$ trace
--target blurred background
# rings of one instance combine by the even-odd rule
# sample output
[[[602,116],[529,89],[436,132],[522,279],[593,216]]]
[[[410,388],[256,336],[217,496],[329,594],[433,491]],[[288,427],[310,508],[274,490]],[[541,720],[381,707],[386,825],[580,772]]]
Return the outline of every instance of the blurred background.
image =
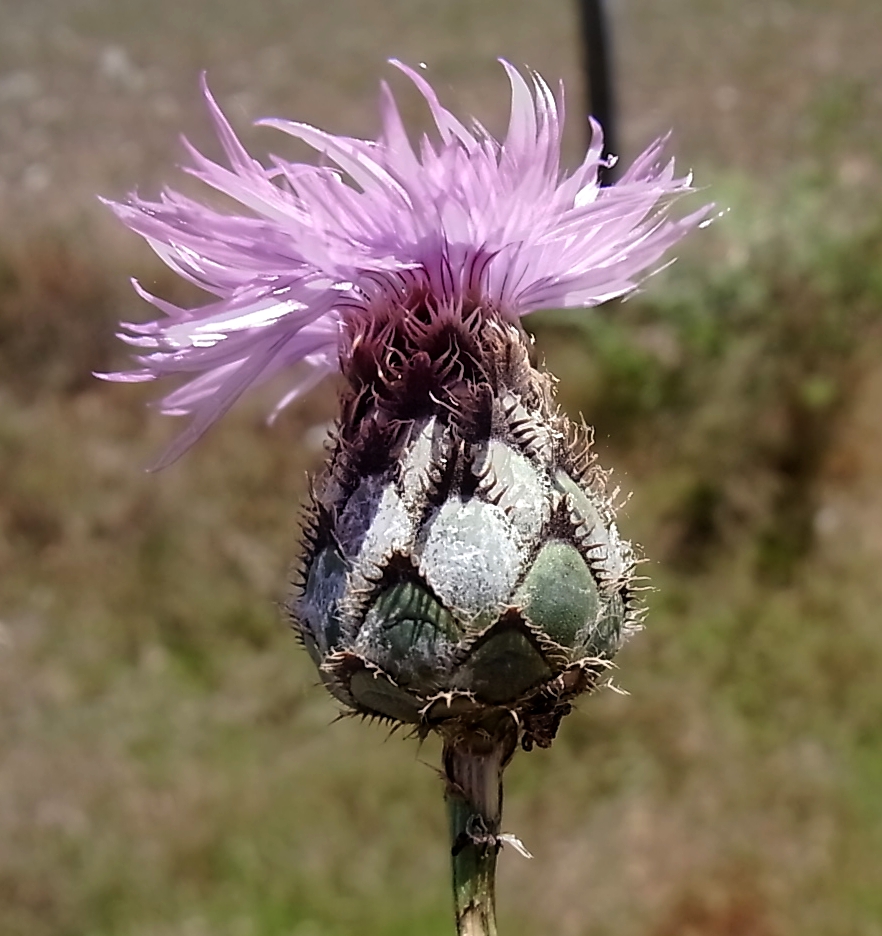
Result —
[[[249,126],[258,116],[287,116],[355,136],[375,133],[378,80],[389,77],[414,128],[427,126],[425,109],[385,59],[424,62],[445,103],[502,133],[509,100],[499,55],[568,84],[567,163],[574,165],[585,147],[584,97],[575,0],[339,0],[321,3],[286,0],[0,0],[0,932],[6,936],[440,936],[452,930],[438,750],[337,715],[280,615],[307,473],[320,465],[322,432],[334,413],[334,385],[324,385],[267,429],[263,417],[273,393],[253,395],[177,465],[155,476],[143,471],[179,427],[144,406],[157,388],[100,384],[89,373],[126,364],[113,324],[149,315],[127,285],[131,275],[173,301],[192,299],[137,238],[122,229],[96,199],[184,186],[180,133],[217,156],[197,83],[201,71],[251,151],[301,155],[286,138]],[[727,215],[682,248],[680,260],[632,299],[588,315],[547,313],[529,320],[567,408],[595,425],[603,462],[632,497],[621,518],[625,534],[644,545],[654,586],[646,631],[622,652],[617,680],[631,695],[597,694],[567,720],[553,749],[516,757],[507,777],[506,823],[537,856],[530,863],[507,851],[500,859],[500,930],[507,936],[875,936],[882,933],[882,302],[882,7],[874,0],[611,0],[623,157],[673,128],[672,152]]]

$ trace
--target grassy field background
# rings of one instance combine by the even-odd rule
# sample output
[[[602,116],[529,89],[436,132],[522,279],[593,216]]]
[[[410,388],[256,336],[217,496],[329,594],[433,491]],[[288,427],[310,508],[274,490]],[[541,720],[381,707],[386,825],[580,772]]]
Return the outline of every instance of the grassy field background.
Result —
[[[197,84],[200,70],[255,153],[288,144],[248,124],[264,114],[304,119],[350,135],[375,131],[377,85],[389,56],[426,63],[445,100],[502,131],[508,102],[499,54],[569,85],[568,160],[577,160],[585,131],[574,3],[511,0],[270,2],[102,0],[0,0],[0,933],[7,936],[438,936],[452,931],[437,749],[342,720],[279,616],[307,473],[320,463],[322,431],[334,412],[334,386],[322,387],[268,429],[262,419],[271,394],[248,400],[178,464],[155,476],[142,472],[177,427],[146,407],[151,388],[106,386],[89,373],[124,363],[113,322],[147,315],[127,286],[131,274],[172,299],[186,295],[136,238],[119,229],[94,197],[182,184],[180,132],[215,154]],[[642,296],[589,317],[550,313],[530,320],[567,407],[595,424],[604,461],[633,495],[621,523],[645,547],[655,587],[646,631],[621,654],[618,680],[632,695],[598,694],[567,720],[553,749],[518,757],[509,771],[505,820],[537,857],[501,856],[500,927],[504,936],[879,936],[882,932],[882,345],[882,7],[874,0],[618,0],[612,4],[625,156],[672,127],[674,153],[728,214],[685,248],[680,262],[648,284]],[[427,119],[403,81],[392,77],[415,127]]]

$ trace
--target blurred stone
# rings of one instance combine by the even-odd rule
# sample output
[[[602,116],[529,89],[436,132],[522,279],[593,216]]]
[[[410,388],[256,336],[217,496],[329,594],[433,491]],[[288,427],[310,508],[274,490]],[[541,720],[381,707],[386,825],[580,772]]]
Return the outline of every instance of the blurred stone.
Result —
[[[98,61],[99,73],[107,81],[127,91],[138,91],[142,89],[145,83],[145,75],[132,62],[126,49],[117,45],[110,45],[101,50]]]

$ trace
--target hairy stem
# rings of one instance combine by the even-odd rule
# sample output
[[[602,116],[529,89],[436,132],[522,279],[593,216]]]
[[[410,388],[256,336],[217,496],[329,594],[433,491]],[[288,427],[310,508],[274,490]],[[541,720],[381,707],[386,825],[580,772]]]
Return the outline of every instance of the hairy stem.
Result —
[[[502,726],[498,731],[491,733],[481,731],[447,742],[444,747],[443,760],[446,781],[446,797],[451,843],[453,888],[458,936],[496,936],[495,905],[495,877],[502,807],[502,774],[513,753],[515,740],[511,726]]]

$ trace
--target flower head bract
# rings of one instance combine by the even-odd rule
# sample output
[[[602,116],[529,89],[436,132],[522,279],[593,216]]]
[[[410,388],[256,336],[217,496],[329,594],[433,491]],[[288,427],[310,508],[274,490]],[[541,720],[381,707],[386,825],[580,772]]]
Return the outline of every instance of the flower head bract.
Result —
[[[156,321],[124,324],[122,338],[139,350],[137,369],[103,376],[117,381],[145,381],[175,375],[184,381],[160,402],[163,412],[193,418],[160,462],[167,465],[195,442],[247,389],[299,363],[304,365],[277,410],[336,369],[352,324],[388,314],[408,316],[418,304],[440,314],[461,314],[479,305],[510,321],[542,308],[589,307],[630,292],[670,246],[707,216],[707,207],[678,220],[667,215],[671,198],[690,191],[690,177],[676,177],[673,161],[663,159],[664,139],[651,144],[612,187],[599,186],[603,130],[592,121],[592,142],[583,162],[570,173],[560,168],[564,102],[537,73],[525,77],[504,61],[513,97],[506,136],[499,141],[475,121],[468,127],[442,106],[425,77],[398,62],[392,62],[414,82],[431,110],[438,136],[411,143],[388,85],[382,83],[382,131],[376,141],[336,136],[305,124],[273,119],[259,122],[305,141],[321,155],[319,166],[271,158],[264,164],[249,156],[203,82],[203,89],[228,165],[215,164],[187,143],[193,176],[242,205],[241,213],[226,213],[166,189],[156,202],[136,196],[110,206],[130,229],[143,236],[167,266],[214,297],[200,308],[181,308],[134,286],[162,315]]]

